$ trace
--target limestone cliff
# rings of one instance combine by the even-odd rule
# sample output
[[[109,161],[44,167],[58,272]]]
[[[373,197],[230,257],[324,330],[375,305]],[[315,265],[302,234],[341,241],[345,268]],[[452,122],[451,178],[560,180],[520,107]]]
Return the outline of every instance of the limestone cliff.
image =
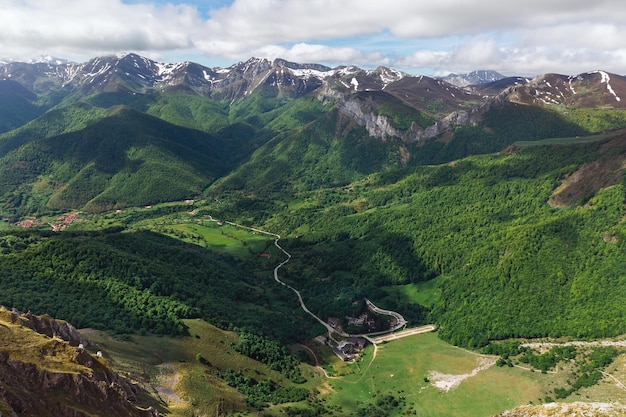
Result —
[[[452,112],[426,128],[422,128],[413,122],[408,130],[397,129],[393,127],[389,117],[377,114],[359,100],[333,91],[333,95],[327,94],[323,99],[333,98],[338,102],[337,107],[341,119],[340,123],[346,124],[346,119],[352,120],[357,125],[365,128],[370,136],[379,138],[384,141],[390,138],[395,137],[406,143],[417,142],[436,137],[448,131],[456,126],[478,123],[484,114],[494,107],[500,106],[503,102],[503,96],[499,96],[486,101],[480,105],[469,110],[461,110]]]

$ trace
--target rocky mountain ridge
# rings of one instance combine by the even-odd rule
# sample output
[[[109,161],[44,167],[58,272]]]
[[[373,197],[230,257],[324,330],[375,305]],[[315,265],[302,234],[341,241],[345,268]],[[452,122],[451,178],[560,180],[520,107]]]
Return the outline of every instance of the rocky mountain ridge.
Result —
[[[86,416],[108,416],[112,415],[146,417],[153,417],[159,415],[155,409],[137,407],[132,404],[138,393],[137,388],[114,372],[100,355],[91,355],[84,347],[88,343],[74,327],[63,321],[58,321],[46,316],[36,316],[29,313],[23,314],[15,310],[8,310],[2,307],[0,313],[0,414],[4,416],[39,416],[46,415],[79,417]]]
[[[220,99],[240,99],[248,95],[261,86],[271,86],[284,93],[297,96],[305,94],[318,88],[327,80],[350,89],[358,90],[359,82],[347,77],[366,74],[378,76],[379,80],[373,82],[369,80],[365,84],[379,88],[406,75],[389,69],[381,69],[367,72],[353,66],[332,68],[317,64],[298,64],[280,59],[270,61],[266,59],[252,58],[247,61],[238,63],[226,68],[210,68],[188,61],[180,63],[160,63],[132,53],[121,56],[98,57],[84,63],[66,63],[44,62],[32,63],[10,62],[0,65],[0,79],[17,81],[38,94],[42,94],[53,88],[62,88],[69,92],[80,91],[84,94],[92,94],[100,92],[123,91],[144,92],[151,89],[160,90],[181,89]]]
[[[491,83],[507,77],[495,71],[489,70],[477,70],[466,74],[454,74],[454,73],[438,78],[456,86],[461,87],[465,87],[473,85],[478,85]]]
[[[70,324],[62,320],[56,320],[48,316],[41,316],[35,315],[30,312],[22,313],[14,309],[10,310],[0,306],[0,320],[8,321],[14,324],[18,324],[50,338],[58,338],[64,340],[72,346],[89,346],[90,342],[79,333],[77,329]]]
[[[509,101],[546,106],[564,106],[572,108],[597,108],[601,107],[626,108],[626,103],[621,100],[626,97],[626,77],[598,70],[573,76],[569,76],[557,74],[546,74],[535,78],[524,85],[508,87],[504,92]]]
[[[34,63],[12,62],[0,63],[0,80],[15,80],[36,94],[44,94],[55,89],[62,89],[69,93],[80,91],[84,94],[94,94],[100,92],[141,92],[175,90],[184,90],[218,99],[241,99],[261,88],[292,97],[301,96],[322,88],[347,93],[366,91],[395,91],[415,88],[424,82],[430,89],[446,91],[450,96],[462,101],[466,95],[493,85],[500,85],[501,92],[521,101],[548,105],[563,102],[563,98],[586,94],[588,89],[595,90],[604,85],[606,90],[604,96],[619,103],[626,87],[626,79],[622,76],[599,70],[577,75],[544,74],[531,80],[520,77],[506,77],[494,71],[474,71],[468,74],[453,74],[437,78],[412,75],[384,67],[373,70],[364,70],[354,66],[343,66],[332,68],[319,64],[301,64],[279,59],[272,61],[261,58],[252,58],[225,68],[211,68],[189,61],[178,63],[160,63],[136,54],[131,53],[120,56],[96,57],[84,63],[73,63],[55,59]],[[528,84],[529,92],[505,91],[512,86],[517,87]],[[414,102],[410,94],[405,94],[404,99],[410,103]],[[471,85],[475,87],[462,89]]]

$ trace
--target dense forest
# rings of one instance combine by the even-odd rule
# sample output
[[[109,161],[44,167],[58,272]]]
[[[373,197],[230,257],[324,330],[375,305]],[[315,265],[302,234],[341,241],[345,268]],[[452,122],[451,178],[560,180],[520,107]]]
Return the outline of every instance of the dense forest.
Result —
[[[250,329],[285,341],[297,339],[302,331],[278,308],[268,309],[261,306],[268,303],[263,286],[271,282],[268,271],[241,259],[208,250],[148,231],[124,232],[117,228],[94,232],[53,233],[32,231],[8,232],[0,234],[0,304],[64,319],[79,327],[89,327],[112,330],[119,333],[133,332],[178,335],[187,334],[181,319],[199,317],[224,328]],[[290,297],[285,294],[283,304],[289,305]],[[280,294],[282,288],[273,288],[272,292]]]

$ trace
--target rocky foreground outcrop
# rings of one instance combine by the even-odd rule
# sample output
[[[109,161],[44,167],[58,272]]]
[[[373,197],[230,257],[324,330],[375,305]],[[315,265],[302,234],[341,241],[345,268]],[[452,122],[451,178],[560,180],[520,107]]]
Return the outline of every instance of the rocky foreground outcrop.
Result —
[[[522,406],[505,412],[494,417],[622,417],[626,415],[626,406],[616,403],[590,403],[576,402],[574,403],[551,403],[542,405],[530,406]]]
[[[53,416],[57,417],[112,416],[154,417],[158,415],[155,409],[139,407],[133,404],[138,392],[137,388],[114,372],[104,358],[91,354],[83,348],[87,343],[70,324],[43,316],[25,314],[0,308],[0,416]]]

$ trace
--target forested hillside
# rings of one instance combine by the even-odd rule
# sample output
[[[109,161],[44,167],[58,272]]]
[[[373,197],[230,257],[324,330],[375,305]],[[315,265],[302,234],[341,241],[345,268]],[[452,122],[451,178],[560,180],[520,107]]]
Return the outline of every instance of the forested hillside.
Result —
[[[621,134],[610,141],[564,146],[537,146],[507,154],[471,157],[445,165],[407,169],[403,173],[374,175],[365,180],[331,191],[303,193],[305,204],[289,205],[269,223],[274,228],[291,236],[290,247],[297,261],[290,269],[290,278],[295,286],[302,288],[317,310],[337,315],[346,314],[350,301],[366,296],[385,300],[385,292],[380,287],[422,282],[441,275],[441,296],[427,319],[422,312],[424,307],[403,305],[402,300],[389,299],[387,307],[399,309],[418,322],[429,320],[439,323],[441,336],[457,345],[479,346],[491,339],[552,336],[599,337],[624,333],[622,297],[624,285],[623,231],[624,189],[619,171],[610,186],[593,191],[569,207],[554,209],[546,203],[562,179],[588,164],[618,155],[623,161],[626,142]]]
[[[79,130],[50,135],[39,140],[31,141],[8,152],[0,160],[0,191],[6,212],[21,215],[38,213],[48,210],[63,210],[83,208],[92,212],[191,198],[200,194],[205,187],[228,168],[229,146],[219,139],[200,131],[183,128],[123,107],[110,110],[109,114]],[[23,134],[8,137],[8,142],[33,134],[26,129]],[[94,113],[74,112],[89,116]],[[68,123],[80,123],[73,119]]]
[[[297,338],[301,331],[279,310],[261,307],[268,302],[263,288],[272,280],[269,273],[253,263],[221,253],[215,252],[155,233],[144,231],[124,233],[118,227],[97,232],[52,233],[48,232],[13,231],[0,234],[0,305],[15,306],[25,311],[44,312],[55,317],[62,317],[79,327],[113,330],[118,333],[130,333],[134,332],[176,335],[188,334],[181,319],[198,317],[225,328],[240,328],[254,330],[282,340]],[[280,294],[280,287],[273,290]]]

